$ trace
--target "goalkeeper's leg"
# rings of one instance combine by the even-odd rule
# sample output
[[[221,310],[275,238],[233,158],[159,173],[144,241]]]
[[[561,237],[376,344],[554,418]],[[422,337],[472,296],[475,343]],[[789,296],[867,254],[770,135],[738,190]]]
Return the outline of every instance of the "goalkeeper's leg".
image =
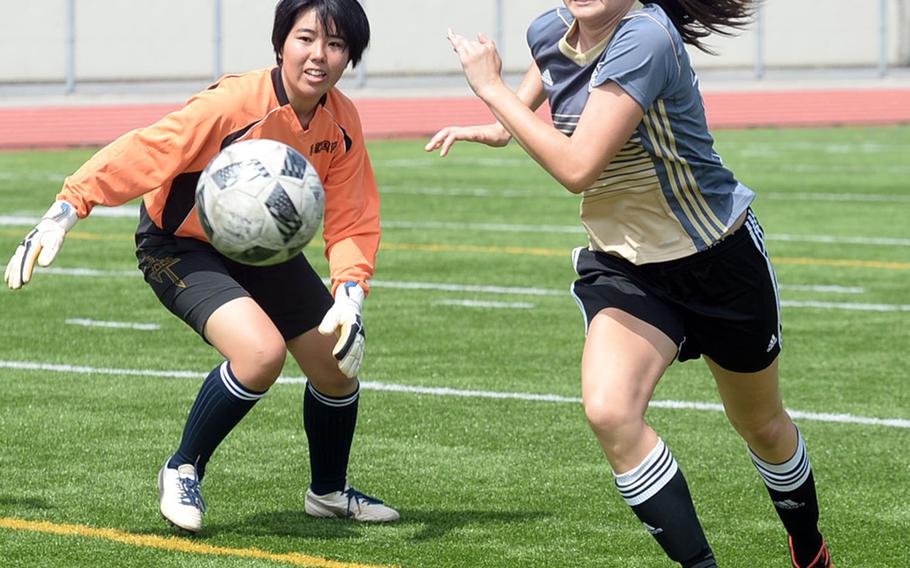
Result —
[[[238,298],[219,307],[209,318],[205,326],[205,338],[228,359],[216,367],[205,380],[189,413],[179,447],[159,474],[160,508],[163,516],[178,527],[194,532],[201,529],[204,506],[199,489],[208,462],[218,445],[264,395],[277,378],[281,370],[286,352],[283,339],[269,319],[251,298]]]
[[[348,378],[340,371],[332,352],[336,338],[321,335],[315,328],[288,342],[288,348],[308,378],[303,404],[303,423],[309,446],[311,481],[306,497],[305,509],[308,514],[319,517],[341,516],[368,522],[385,522],[398,520],[399,513],[381,501],[353,489],[347,481],[347,468],[357,421],[360,393],[358,379]]]
[[[644,415],[656,385],[677,352],[677,345],[660,330],[624,312],[611,308],[599,312],[591,321],[582,360],[582,387],[584,407],[587,418],[613,469],[617,489],[647,530],[658,542],[669,558],[688,568],[708,568],[716,566],[713,554],[700,525],[686,482],[671,452],[644,420]]]

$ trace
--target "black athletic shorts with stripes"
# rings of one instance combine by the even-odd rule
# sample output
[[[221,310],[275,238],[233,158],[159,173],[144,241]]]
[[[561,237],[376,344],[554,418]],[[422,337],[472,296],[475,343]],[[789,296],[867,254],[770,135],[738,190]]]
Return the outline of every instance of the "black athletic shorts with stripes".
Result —
[[[220,254],[209,244],[193,238],[177,237],[154,230],[149,231],[145,223],[146,232],[136,232],[136,254],[146,281],[164,306],[194,329],[204,339],[205,324],[215,310],[229,301],[242,297],[251,297],[269,317],[286,341],[292,339],[317,326],[333,303],[331,294],[303,254],[277,265],[258,267],[237,263]]]
[[[650,324],[663,332],[678,346],[678,361],[697,359],[703,354],[727,370],[735,372],[757,372],[769,366],[779,354],[781,347],[781,330],[778,288],[775,274],[763,242],[763,233],[753,213],[749,210],[744,225],[708,249],[687,257],[666,262],[636,265],[618,256],[581,248],[574,250],[573,259],[578,278],[573,285],[573,293],[589,325],[596,314],[606,308],[616,308]]]

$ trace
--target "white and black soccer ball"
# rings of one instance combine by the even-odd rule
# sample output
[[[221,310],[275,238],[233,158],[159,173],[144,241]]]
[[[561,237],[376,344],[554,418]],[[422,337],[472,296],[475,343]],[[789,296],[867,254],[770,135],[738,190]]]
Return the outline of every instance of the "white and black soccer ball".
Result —
[[[249,265],[264,266],[284,262],[298,254],[312,239],[322,223],[325,200],[323,185],[315,169],[299,151],[278,141],[266,139],[254,139],[227,146],[211,160],[200,176],[196,191],[196,203],[201,225],[211,244],[228,258]]]

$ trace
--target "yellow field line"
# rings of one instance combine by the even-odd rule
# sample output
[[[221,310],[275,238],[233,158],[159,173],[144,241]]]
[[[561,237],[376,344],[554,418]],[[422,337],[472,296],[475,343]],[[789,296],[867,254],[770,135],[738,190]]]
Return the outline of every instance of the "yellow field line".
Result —
[[[243,549],[212,546],[183,538],[148,535],[138,535],[113,529],[100,529],[81,525],[63,524],[0,517],[0,528],[15,530],[54,534],[107,540],[136,547],[152,548],[175,552],[257,559],[298,566],[317,568],[391,568],[386,566],[341,562],[295,553],[276,554],[256,549]]]
[[[861,267],[889,269],[890,270],[906,270],[910,269],[910,263],[898,262],[876,261],[868,261],[849,259],[819,259],[807,258],[775,257],[771,260],[776,264],[807,265],[826,266]]]
[[[569,257],[571,250],[567,248],[508,247],[459,244],[445,244],[395,243],[383,242],[381,246],[382,250],[477,253],[486,254],[506,254],[551,257]],[[910,270],[910,262],[869,261],[849,259],[828,259],[773,257],[773,263],[781,265],[830,266],[861,268],[874,268],[890,270]],[[108,235],[75,231],[69,235],[67,239],[99,241],[133,241],[133,235]],[[25,233],[5,230],[0,232],[1,236],[20,236]],[[322,246],[322,242],[314,241],[307,248],[317,248]]]

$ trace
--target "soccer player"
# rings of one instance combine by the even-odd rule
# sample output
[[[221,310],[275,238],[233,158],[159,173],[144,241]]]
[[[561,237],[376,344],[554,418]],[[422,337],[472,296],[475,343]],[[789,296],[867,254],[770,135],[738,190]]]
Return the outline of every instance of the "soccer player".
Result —
[[[148,127],[130,132],[104,148],[67,179],[53,206],[21,243],[7,267],[4,280],[14,290],[29,282],[35,262],[44,267],[54,259],[67,231],[97,205],[114,206],[143,195],[136,238],[139,265],[157,298],[226,358],[205,379],[187,419],[180,444],[159,471],[160,513],[172,524],[191,533],[201,531],[205,508],[199,488],[216,447],[277,380],[289,351],[308,378],[303,401],[303,423],[309,445],[311,481],[305,497],[305,512],[314,517],[348,517],[358,521],[396,521],[399,512],[349,486],[346,474],[358,410],[359,391],[358,372],[363,355],[364,338],[361,312],[380,239],[378,192],[355,105],[334,86],[349,63],[356,67],[369,41],[369,22],[357,0],[282,0],[276,5],[272,41],[277,60],[275,67],[222,78],[217,84],[191,98],[184,107]],[[324,241],[331,274],[331,294],[303,255],[270,267],[245,266],[225,258],[206,242],[195,208],[194,191],[201,171],[223,146],[255,138],[275,139],[296,148],[310,160],[324,183],[326,198]]]
[[[587,418],[611,466],[619,493],[673,561],[690,568],[716,567],[714,556],[701,527],[683,473],[666,444],[643,418],[654,388],[671,363],[703,356],[716,382],[728,419],[747,444],[750,456],[787,531],[792,563],[799,568],[818,568],[832,565],[818,525],[819,508],[805,441],[783,407],[779,390],[780,316],[776,278],[763,243],[763,232],[750,206],[756,194],[734,178],[713,149],[698,84],[683,44],[703,48],[702,38],[747,24],[756,4],[748,0],[704,1],[565,0],[564,6],[549,11],[532,22],[527,35],[534,62],[515,93],[501,79],[501,62],[494,43],[480,34],[476,42],[451,31],[447,34],[473,91],[490,109],[498,121],[490,125],[444,128],[425,147],[444,156],[459,139],[500,147],[513,138],[568,191],[582,195],[580,215],[590,243],[572,254],[577,275],[572,291],[587,321],[582,363],[582,397]],[[538,119],[532,111],[548,99],[554,127]]]

